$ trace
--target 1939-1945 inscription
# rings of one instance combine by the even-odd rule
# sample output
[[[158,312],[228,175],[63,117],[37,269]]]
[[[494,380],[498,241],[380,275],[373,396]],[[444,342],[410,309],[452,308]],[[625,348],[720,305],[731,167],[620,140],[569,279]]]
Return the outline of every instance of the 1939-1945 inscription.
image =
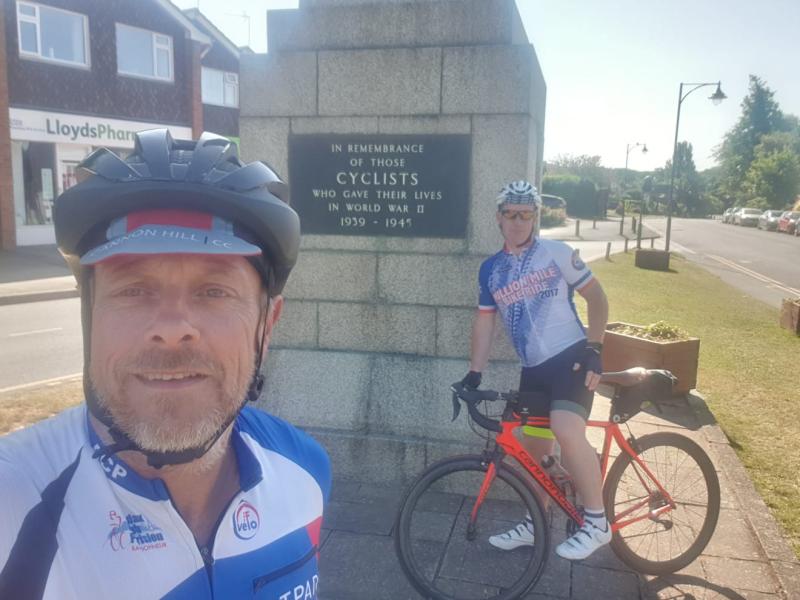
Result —
[[[383,235],[413,237],[461,237],[465,236],[469,198],[470,135],[294,135],[289,138],[289,164],[292,205],[299,213],[304,233],[344,235]]]

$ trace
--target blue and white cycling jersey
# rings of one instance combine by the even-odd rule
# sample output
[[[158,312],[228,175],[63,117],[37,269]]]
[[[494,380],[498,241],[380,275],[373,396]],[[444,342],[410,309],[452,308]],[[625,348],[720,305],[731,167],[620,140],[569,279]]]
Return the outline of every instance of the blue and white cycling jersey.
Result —
[[[70,600],[168,598],[172,599],[257,598],[276,600],[310,600],[318,598],[318,551],[323,509],[330,490],[330,465],[326,453],[313,439],[282,420],[248,406],[238,417],[231,437],[238,463],[241,488],[221,517],[209,548],[201,550],[171,501],[167,488],[160,479],[145,480],[118,458],[92,459],[98,439],[90,425],[83,405],[27,429],[0,438],[0,598]]]
[[[518,256],[504,249],[482,263],[479,273],[479,311],[499,311],[509,337],[524,367],[536,366],[585,338],[585,330],[576,312],[573,300],[574,289],[583,289],[594,282],[592,274],[577,252],[561,241],[538,239]]]

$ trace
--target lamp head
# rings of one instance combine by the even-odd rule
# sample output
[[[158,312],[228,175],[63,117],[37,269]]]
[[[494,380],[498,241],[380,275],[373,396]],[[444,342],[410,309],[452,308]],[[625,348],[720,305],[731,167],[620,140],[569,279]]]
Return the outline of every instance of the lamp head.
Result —
[[[716,90],[708,99],[711,99],[714,105],[719,105],[723,100],[728,97],[722,92],[721,87],[721,82],[718,82]]]

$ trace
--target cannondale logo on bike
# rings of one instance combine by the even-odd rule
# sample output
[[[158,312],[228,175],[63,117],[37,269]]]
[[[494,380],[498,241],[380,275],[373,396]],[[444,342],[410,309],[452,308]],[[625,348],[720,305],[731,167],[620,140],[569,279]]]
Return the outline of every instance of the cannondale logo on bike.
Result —
[[[106,541],[114,552],[125,550],[133,552],[141,552],[158,549],[166,548],[167,543],[164,537],[163,530],[140,514],[128,514],[123,516],[113,510],[108,512],[110,530]]]

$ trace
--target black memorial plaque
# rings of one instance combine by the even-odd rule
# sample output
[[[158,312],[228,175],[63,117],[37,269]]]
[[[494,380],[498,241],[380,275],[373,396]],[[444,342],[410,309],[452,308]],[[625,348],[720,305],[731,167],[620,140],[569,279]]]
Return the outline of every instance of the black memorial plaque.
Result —
[[[456,238],[465,236],[469,201],[470,135],[294,135],[289,137],[289,173],[292,204],[300,215],[303,232],[318,234]]]

